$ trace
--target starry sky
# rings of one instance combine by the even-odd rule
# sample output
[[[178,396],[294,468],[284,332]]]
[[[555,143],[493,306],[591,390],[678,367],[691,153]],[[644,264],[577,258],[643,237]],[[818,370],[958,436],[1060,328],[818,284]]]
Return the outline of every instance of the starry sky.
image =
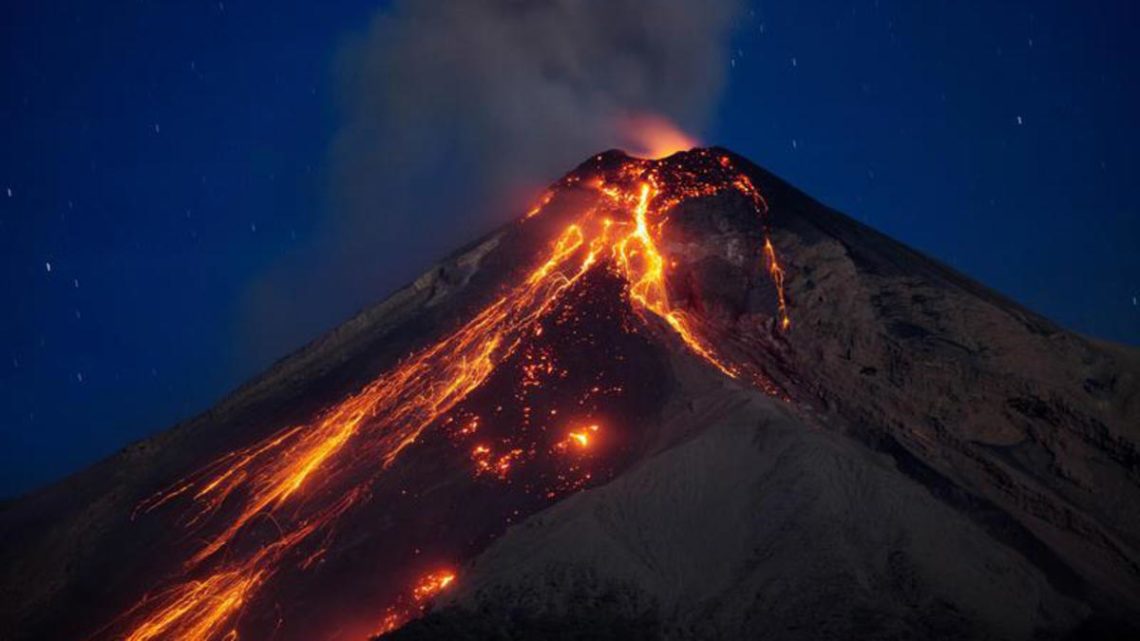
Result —
[[[327,212],[329,146],[341,118],[335,69],[346,39],[365,28],[381,2],[230,2],[218,3],[99,2],[20,3],[6,7],[0,25],[0,276],[6,310],[0,319],[0,496],[14,496],[79,469],[134,440],[195,414],[288,351],[251,353],[243,313],[251,287],[284,256],[305,267],[322,265],[315,238]],[[732,40],[726,93],[701,140],[735,149],[825,202],[945,262],[1077,332],[1140,345],[1140,212],[1134,196],[1140,148],[1139,110],[1140,6],[1133,2],[941,2],[820,0],[813,2],[752,2]],[[401,251],[397,242],[387,250],[374,292],[376,301],[427,266],[447,247]],[[354,312],[354,302],[329,306],[325,328]]]

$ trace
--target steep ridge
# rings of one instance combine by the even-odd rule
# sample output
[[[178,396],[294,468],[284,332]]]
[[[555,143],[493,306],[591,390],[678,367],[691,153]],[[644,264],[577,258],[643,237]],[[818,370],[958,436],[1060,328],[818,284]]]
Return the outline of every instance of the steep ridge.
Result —
[[[394,630],[398,638],[454,638],[494,631],[567,638],[593,624],[592,637],[750,638],[760,629],[788,639],[877,634],[902,638],[1042,638],[1126,629],[1139,611],[1136,496],[1137,356],[1130,348],[1099,344],[1064,331],[948,269],[819,204],[740,157],[712,148],[647,162],[608,151],[565,176],[528,215],[458,252],[403,290],[292,356],[211,411],[0,511],[0,625],[15,638],[360,638]],[[437,612],[401,628],[434,598]]]

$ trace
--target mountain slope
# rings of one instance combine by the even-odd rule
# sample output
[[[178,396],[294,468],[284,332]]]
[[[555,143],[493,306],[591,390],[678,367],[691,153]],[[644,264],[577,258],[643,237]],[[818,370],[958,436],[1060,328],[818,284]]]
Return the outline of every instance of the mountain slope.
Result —
[[[769,638],[986,638],[1131,637],[1140,613],[1140,575],[1137,571],[1137,440],[1140,423],[1137,350],[1075,336],[969,279],[819,204],[754,166],[749,173],[771,207],[772,239],[783,259],[794,330],[774,339],[763,319],[743,314],[732,322],[737,349],[773,366],[774,377],[798,402],[795,411],[748,391],[740,409],[690,419],[709,428],[695,439],[653,459],[607,486],[575,497],[512,530],[475,562],[442,611],[401,630],[394,638],[463,638],[462,629],[525,634],[551,620],[571,631],[590,615],[610,626],[622,620],[654,638],[749,638],[759,629]],[[600,617],[595,606],[572,614],[581,598],[617,607]],[[535,619],[509,620],[520,604]]]
[[[524,611],[534,616],[571,612],[577,600],[592,603],[576,617],[591,616],[606,606],[617,609],[606,620],[639,621],[664,638],[750,638],[762,630],[766,639],[855,638],[1029,638],[1040,629],[1052,631],[1072,628],[1089,614],[1085,606],[1052,586],[1047,575],[1012,549],[993,544],[985,531],[897,470],[889,457],[875,454],[825,430],[813,429],[773,400],[748,392],[720,391],[732,407],[704,431],[601,488],[581,493],[527,521],[476,560],[457,589],[459,602],[496,613]],[[430,619],[412,624],[393,638],[418,638],[416,631],[433,625]],[[431,638],[463,638],[469,621],[444,634],[422,635]]]
[[[1140,362],[1135,350],[1073,335],[951,270],[821,205],[729,151],[695,150],[661,161],[638,161],[616,152],[596,156],[558,182],[533,212],[452,256],[412,285],[286,360],[205,414],[5,508],[0,517],[0,626],[17,638],[359,638],[400,627],[434,597],[437,611],[394,632],[396,638],[557,637],[752,638],[759,629],[779,638],[832,638],[873,635],[901,638],[1049,638],[1127,630],[1140,612],[1137,493]]]

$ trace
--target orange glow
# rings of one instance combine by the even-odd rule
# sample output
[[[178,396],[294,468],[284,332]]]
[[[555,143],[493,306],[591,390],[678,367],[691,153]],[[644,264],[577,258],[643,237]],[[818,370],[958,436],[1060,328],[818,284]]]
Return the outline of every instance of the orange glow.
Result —
[[[539,200],[524,216],[524,218],[530,218],[539,213],[542,209],[546,207],[553,198],[556,192],[549,190],[543,193],[543,194]]]
[[[555,444],[555,449],[559,451],[565,451],[573,447],[577,449],[585,449],[590,447],[594,442],[594,435],[598,433],[600,429],[599,425],[595,423],[568,432],[565,439]]]
[[[426,574],[417,581],[409,592],[409,599],[403,599],[386,609],[378,627],[372,636],[377,636],[391,632],[402,626],[408,621],[421,614],[431,598],[448,588],[456,580],[456,574],[450,570],[441,570]]]
[[[764,246],[765,254],[768,264],[768,270],[776,287],[781,329],[786,330],[790,327],[791,323],[787,311],[784,286],[784,270],[779,263],[773,246],[769,237],[765,242]]]
[[[655,159],[665,158],[675,153],[697,147],[699,142],[685,133],[672,122],[663,116],[651,114],[638,114],[621,119],[618,126],[622,137],[622,143],[631,155],[642,158]]]
[[[750,200],[759,218],[768,207],[745,173],[734,170],[728,157],[713,158],[695,151],[698,169],[679,170],[651,160],[629,158],[587,180],[566,180],[561,184],[592,193],[596,201],[564,226],[529,271],[455,331],[400,362],[307,423],[286,427],[257,443],[228,454],[140,504],[136,514],[145,514],[177,500],[192,504],[181,521],[202,541],[169,587],[145,596],[111,625],[118,637],[134,641],[174,638],[195,641],[236,638],[236,622],[247,605],[290,558],[302,558],[301,568],[310,567],[324,552],[312,550],[316,533],[329,533],[341,516],[370,497],[370,489],[397,457],[487,380],[496,368],[541,333],[541,322],[569,290],[594,268],[607,269],[623,279],[630,309],[652,330],[674,335],[691,353],[728,376],[753,382],[771,392],[763,376],[718,352],[703,319],[669,300],[668,277],[673,262],[661,240],[670,215],[681,202],[733,190]],[[537,453],[492,440],[468,449],[476,476],[506,477]],[[779,296],[779,324],[784,330],[790,326],[784,290],[784,271],[767,236],[761,249]],[[429,574],[413,588],[411,601],[416,604],[454,582],[454,572]],[[523,387],[541,385],[541,378],[555,374],[554,362],[542,355],[523,367]],[[569,431],[563,444],[577,448],[594,447],[599,425],[591,424]],[[671,135],[653,139],[652,156],[696,144]],[[271,520],[278,538],[266,544],[253,524]],[[478,430],[478,416],[456,431],[454,438],[468,438]],[[384,620],[397,628],[419,610],[415,608]],[[550,190],[527,218],[548,205],[558,192]],[[649,130],[661,134],[660,119],[648,116]],[[591,478],[590,470],[582,468],[577,487]]]
[[[412,599],[419,604],[437,594],[446,588],[455,580],[456,576],[452,571],[445,570],[427,574],[414,586],[412,593]]]
[[[144,623],[126,637],[126,641],[145,641],[175,636],[194,639],[211,638],[217,633],[225,632],[229,634],[234,632],[225,630],[224,624],[233,611],[241,607],[245,596],[262,578],[257,573],[247,576],[238,571],[214,575],[205,581],[195,583],[158,616]],[[202,599],[202,595],[211,595],[206,599]]]

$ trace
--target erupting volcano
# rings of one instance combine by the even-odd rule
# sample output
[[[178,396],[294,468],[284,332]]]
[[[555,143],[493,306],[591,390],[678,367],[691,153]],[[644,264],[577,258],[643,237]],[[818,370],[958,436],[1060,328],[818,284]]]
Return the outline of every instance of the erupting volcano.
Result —
[[[671,305],[666,280],[666,257],[659,247],[671,213],[684,201],[732,190],[749,200],[755,212],[754,230],[761,236],[765,204],[747,177],[732,167],[730,158],[701,152],[684,164],[597,157],[596,166],[574,173],[559,186],[580,185],[598,198],[564,227],[530,273],[444,339],[417,352],[311,422],[285,428],[248,447],[230,453],[142,504],[143,515],[185,496],[193,505],[184,523],[206,541],[184,565],[190,577],[147,597],[126,615],[127,640],[140,641],[164,637],[206,639],[237,635],[237,619],[284,564],[311,565],[325,553],[329,542],[313,542],[335,535],[336,522],[361,501],[389,502],[395,499],[372,491],[392,464],[430,428],[445,432],[460,450],[470,450],[474,475],[488,473],[505,482],[534,459],[548,478],[528,479],[525,490],[549,499],[584,485],[592,478],[592,465],[560,452],[566,440],[586,448],[590,430],[574,431],[568,420],[587,421],[609,410],[603,396],[621,391],[620,381],[583,390],[573,389],[582,376],[601,380],[606,367],[583,373],[567,369],[562,349],[573,346],[572,333],[556,343],[541,339],[544,331],[564,332],[599,306],[609,307],[605,321],[620,324],[623,332],[649,331],[648,320],[659,318],[687,348],[731,378],[750,370],[747,362],[734,363],[716,352],[708,324]],[[456,408],[518,353],[522,357],[517,388],[491,412]],[[537,404],[530,389],[548,386],[574,396]],[[780,282],[781,269],[766,237],[765,268]],[[486,440],[479,424],[487,420],[513,425]],[[432,580],[412,592],[416,602],[448,583]],[[411,576],[409,570],[396,566],[387,571],[397,585]],[[275,530],[267,537],[255,527],[260,520],[271,520]],[[782,290],[778,289],[780,325],[788,325]],[[596,299],[619,298],[628,312]],[[402,624],[401,617],[385,617],[384,629]],[[756,381],[765,383],[760,372],[749,372]],[[584,347],[605,348],[588,339]],[[527,218],[541,214],[541,207],[529,212]]]
[[[595,156],[559,180],[519,219],[455,254],[410,286],[284,361],[209,412],[3,510],[1,623],[13,639],[68,638],[151,640],[442,638],[720,638],[853,636],[1019,638],[1127,630],[1140,605],[1137,427],[1140,423],[1140,360],[1134,350],[1076,337],[953,272],[828,209],[725,149],[694,149],[654,160],[612,151]]]

